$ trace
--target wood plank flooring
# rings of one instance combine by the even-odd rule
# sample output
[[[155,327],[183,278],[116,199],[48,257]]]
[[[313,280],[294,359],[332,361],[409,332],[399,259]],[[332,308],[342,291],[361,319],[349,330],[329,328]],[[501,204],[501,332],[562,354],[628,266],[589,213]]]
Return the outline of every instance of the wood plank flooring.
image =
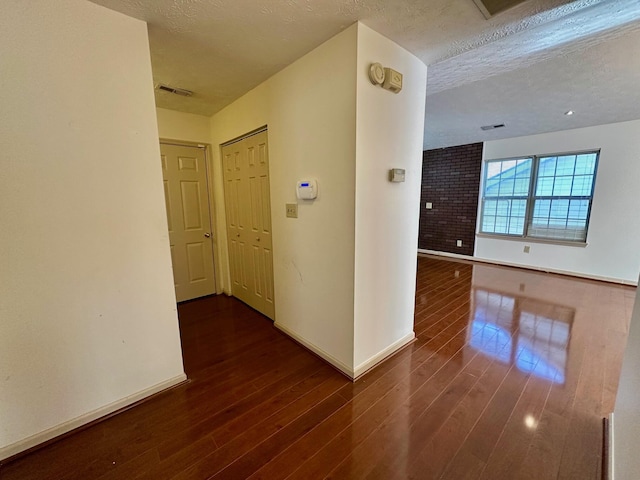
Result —
[[[185,367],[191,382],[6,465],[0,467],[1,480],[56,479],[336,479],[600,479],[603,419],[613,408],[635,289],[627,287],[507,268],[421,257],[418,264],[415,325],[417,341],[353,383],[275,329],[270,321],[234,299],[219,295],[179,305]]]

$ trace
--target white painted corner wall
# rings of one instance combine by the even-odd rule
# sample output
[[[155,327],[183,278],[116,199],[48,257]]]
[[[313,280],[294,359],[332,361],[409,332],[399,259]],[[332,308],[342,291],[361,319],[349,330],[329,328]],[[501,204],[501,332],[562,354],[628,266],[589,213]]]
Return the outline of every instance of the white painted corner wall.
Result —
[[[354,306],[355,328],[354,364],[356,371],[360,373],[377,360],[393,345],[395,350],[413,339],[418,234],[427,69],[422,61],[398,45],[361,23],[358,29],[357,97],[355,265],[355,302]],[[404,78],[402,91],[395,94],[371,83],[368,78],[369,64],[379,62],[402,73]],[[407,180],[403,183],[390,183],[388,173],[391,168],[404,168]]]
[[[355,24],[326,42],[272,77],[212,117],[211,129],[214,171],[214,187],[219,243],[217,272],[221,272],[225,291],[230,292],[230,285],[224,205],[224,190],[219,145],[263,126],[268,126],[270,184],[273,234],[273,256],[276,315],[276,325],[303,343],[314,346],[319,354],[351,369],[353,365],[353,316],[355,168],[356,42],[357,28]],[[318,178],[319,196],[314,202],[297,201],[295,187],[297,180],[309,177]],[[285,204],[298,202],[299,216],[295,219],[285,217]]]
[[[219,243],[217,272],[221,272],[225,291],[230,289],[225,218],[220,145],[263,126],[268,126],[276,313],[276,326],[353,378],[412,340],[419,202],[426,79],[426,66],[403,49],[362,24],[354,24],[245,95],[213,117],[211,121],[214,167],[214,186]],[[405,74],[404,90],[397,95],[370,84],[367,77],[368,64],[379,60]],[[319,179],[319,196],[314,202],[296,201],[295,182],[308,177]],[[408,181],[402,184],[389,184],[388,169],[406,168]],[[299,219],[285,218],[285,202],[299,204]]]
[[[0,3],[0,57],[3,63],[0,72],[0,153],[4,170],[0,176],[0,299],[0,458],[5,458],[127,404],[184,379],[163,193],[147,31],[144,23],[83,0],[17,2],[12,0]]]
[[[509,139],[485,142],[483,156],[484,160],[507,158],[536,154],[547,154],[596,149],[601,149],[586,247],[564,246],[540,243],[531,243],[524,240],[505,240],[477,236],[474,256],[482,259],[543,269],[573,273],[585,276],[629,283],[637,283],[640,266],[640,251],[637,247],[637,240],[640,236],[640,197],[637,186],[640,175],[640,120],[632,121]],[[528,255],[523,252],[524,244],[532,246]]]

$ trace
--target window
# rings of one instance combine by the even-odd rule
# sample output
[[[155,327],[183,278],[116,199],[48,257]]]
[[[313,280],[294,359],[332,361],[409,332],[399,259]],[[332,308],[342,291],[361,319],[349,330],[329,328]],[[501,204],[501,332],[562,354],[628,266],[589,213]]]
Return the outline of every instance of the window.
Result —
[[[486,162],[485,169],[480,232],[482,233],[584,243],[586,239],[594,186],[594,181],[599,151],[569,154],[527,157],[503,160],[491,160]]]

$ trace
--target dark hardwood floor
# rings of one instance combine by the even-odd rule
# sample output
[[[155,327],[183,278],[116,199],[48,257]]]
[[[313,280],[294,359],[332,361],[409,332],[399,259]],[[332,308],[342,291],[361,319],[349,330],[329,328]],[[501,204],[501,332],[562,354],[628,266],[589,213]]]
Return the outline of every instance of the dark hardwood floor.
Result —
[[[54,479],[319,479],[323,478],[418,479],[600,479],[603,417],[612,411],[634,295],[634,288],[507,268],[419,258],[415,323],[417,341],[353,383],[275,329],[271,322],[234,299],[218,296],[179,305],[185,367],[192,382],[1,467],[1,480]]]

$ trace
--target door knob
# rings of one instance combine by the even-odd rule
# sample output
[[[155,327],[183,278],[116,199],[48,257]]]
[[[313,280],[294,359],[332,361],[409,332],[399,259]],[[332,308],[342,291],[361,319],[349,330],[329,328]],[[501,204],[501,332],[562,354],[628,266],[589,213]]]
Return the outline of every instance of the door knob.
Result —
[[[260,238],[258,237],[256,237],[256,241],[259,242],[260,242]]]
[[[211,234],[208,232],[204,234],[204,237],[209,238],[211,237]]]
[[[240,237],[240,234],[238,233],[235,235],[238,237]]]

